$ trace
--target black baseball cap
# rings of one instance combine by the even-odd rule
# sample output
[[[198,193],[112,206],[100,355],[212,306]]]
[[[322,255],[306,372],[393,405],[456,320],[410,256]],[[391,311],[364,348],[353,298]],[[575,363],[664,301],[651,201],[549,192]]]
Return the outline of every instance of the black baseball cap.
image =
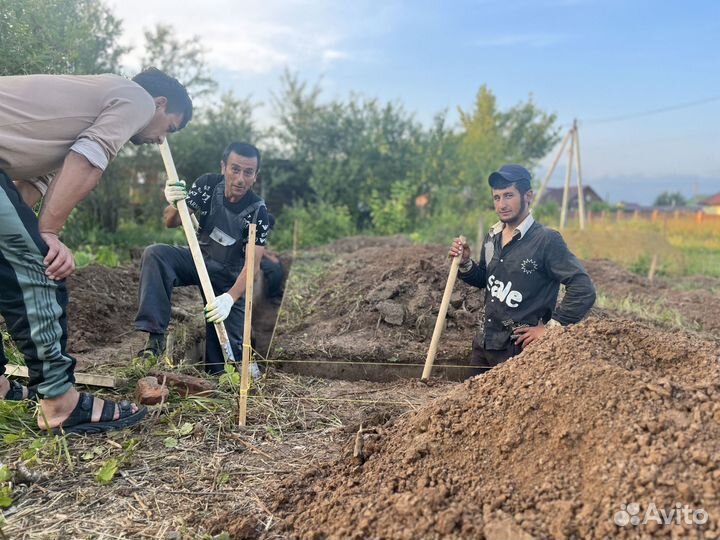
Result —
[[[520,165],[514,164],[506,164],[496,171],[490,174],[488,178],[489,185],[494,189],[503,189],[509,186],[509,184],[515,184],[518,189],[526,191],[531,189],[531,176],[529,171]]]

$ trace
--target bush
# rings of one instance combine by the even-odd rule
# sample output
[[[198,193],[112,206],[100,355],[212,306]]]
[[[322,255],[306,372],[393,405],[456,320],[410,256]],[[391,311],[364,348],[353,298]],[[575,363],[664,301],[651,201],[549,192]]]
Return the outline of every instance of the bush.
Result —
[[[291,249],[293,244],[293,232],[296,221],[298,224],[298,247],[306,247],[326,244],[339,238],[353,235],[357,233],[351,214],[345,206],[335,206],[322,202],[306,204],[302,204],[284,208],[282,213],[277,219],[272,236],[272,246],[278,249]]]

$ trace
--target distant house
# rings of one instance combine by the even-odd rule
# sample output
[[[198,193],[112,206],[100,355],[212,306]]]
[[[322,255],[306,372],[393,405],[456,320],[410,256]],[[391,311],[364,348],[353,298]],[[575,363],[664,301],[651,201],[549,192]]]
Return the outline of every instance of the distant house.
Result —
[[[716,215],[720,215],[720,192],[703,200],[698,203],[702,208],[704,213]]]
[[[563,197],[564,188],[553,188],[547,187],[543,193],[539,203],[545,203],[551,201],[555,202],[559,206],[561,206]],[[602,198],[589,186],[583,186],[584,200],[587,209],[592,202],[604,202]],[[568,196],[569,197],[568,206],[571,209],[578,209],[578,193],[579,191],[577,186],[572,186],[569,191]]]

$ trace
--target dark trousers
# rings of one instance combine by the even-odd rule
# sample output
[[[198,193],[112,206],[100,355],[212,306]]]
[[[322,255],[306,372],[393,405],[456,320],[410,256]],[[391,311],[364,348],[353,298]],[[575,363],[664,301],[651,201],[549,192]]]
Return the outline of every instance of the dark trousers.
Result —
[[[160,334],[166,333],[171,317],[171,308],[172,288],[182,286],[201,285],[190,250],[186,247],[178,247],[162,244],[155,244],[145,249],[141,261],[138,313],[135,320],[135,328],[141,331]],[[230,315],[224,322],[235,358],[239,362],[242,356],[245,302],[243,297],[233,305]],[[206,366],[209,373],[221,373],[224,368],[224,360],[214,323],[207,323],[206,328]],[[216,296],[227,292],[234,284],[237,276],[218,263],[206,257],[205,262]]]
[[[266,294],[268,299],[277,298],[281,298],[283,295],[283,280],[284,274],[282,264],[279,262],[275,263],[266,257],[262,257],[260,265],[260,268],[263,273],[266,287]]]
[[[40,236],[37,217],[30,207],[25,204],[11,180],[0,169],[0,312],[5,320],[10,335],[23,355],[29,371],[31,387],[36,385],[40,397],[55,398],[65,394],[74,384],[75,359],[66,353],[67,331],[66,311],[68,296],[65,281],[55,281],[46,277],[44,259],[49,248]],[[0,339],[0,375],[4,374],[7,361]]]
[[[484,336],[480,335],[473,338],[471,357],[471,365],[473,366],[475,375],[480,374],[496,366],[510,358],[519,354],[523,349],[511,341],[505,349],[497,350],[491,350],[484,348]]]

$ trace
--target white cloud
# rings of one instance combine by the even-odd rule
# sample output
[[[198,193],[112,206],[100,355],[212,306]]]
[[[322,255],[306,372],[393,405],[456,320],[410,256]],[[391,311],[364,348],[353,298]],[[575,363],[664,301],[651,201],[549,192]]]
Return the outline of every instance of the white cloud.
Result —
[[[322,57],[324,64],[329,64],[335,61],[349,59],[350,57],[349,53],[343,51],[331,49],[323,50]]]
[[[124,42],[135,47],[125,60],[129,67],[138,67],[142,56],[143,32],[154,27],[159,22],[173,26],[179,38],[186,39],[197,35],[208,51],[207,58],[212,67],[250,74],[261,74],[287,66],[294,68],[308,66],[325,67],[332,63],[352,59],[348,44],[354,39],[363,38],[387,31],[397,13],[391,2],[380,8],[368,1],[361,0],[352,4],[327,0],[266,0],[262,2],[215,0],[182,3],[175,0],[115,0],[111,6],[118,17],[123,20]]]

